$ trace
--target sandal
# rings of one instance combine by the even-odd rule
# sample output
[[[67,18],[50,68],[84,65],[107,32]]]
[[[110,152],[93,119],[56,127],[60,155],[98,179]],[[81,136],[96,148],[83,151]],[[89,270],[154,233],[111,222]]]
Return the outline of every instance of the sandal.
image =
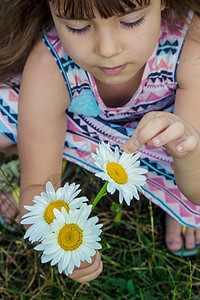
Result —
[[[197,255],[199,252],[200,254],[200,244],[199,244],[193,249],[188,249],[184,247],[186,246],[183,246],[180,250],[176,251],[170,251],[176,256],[183,257],[187,257]],[[186,226],[183,226],[182,229],[182,234],[184,238],[186,227]]]

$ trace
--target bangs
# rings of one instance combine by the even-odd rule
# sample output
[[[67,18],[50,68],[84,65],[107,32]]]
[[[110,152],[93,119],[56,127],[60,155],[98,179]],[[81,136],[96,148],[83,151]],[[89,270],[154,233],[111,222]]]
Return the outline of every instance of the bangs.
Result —
[[[85,19],[83,18],[91,19],[95,18],[94,9],[95,7],[102,18],[107,18],[115,16],[119,14],[123,14],[127,12],[127,10],[131,10],[135,11],[136,7],[145,5],[145,6],[150,4],[150,0],[50,0],[50,1],[59,14],[60,16],[64,16],[71,19]]]

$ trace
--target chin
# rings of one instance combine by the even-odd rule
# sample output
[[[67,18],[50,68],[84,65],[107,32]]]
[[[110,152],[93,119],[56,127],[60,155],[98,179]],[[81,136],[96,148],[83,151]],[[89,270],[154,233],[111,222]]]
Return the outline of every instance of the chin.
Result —
[[[95,78],[103,83],[110,85],[115,85],[124,83],[130,80],[132,78],[129,76],[122,76],[118,75],[114,75],[112,76],[108,76],[104,77],[100,76],[94,76]]]

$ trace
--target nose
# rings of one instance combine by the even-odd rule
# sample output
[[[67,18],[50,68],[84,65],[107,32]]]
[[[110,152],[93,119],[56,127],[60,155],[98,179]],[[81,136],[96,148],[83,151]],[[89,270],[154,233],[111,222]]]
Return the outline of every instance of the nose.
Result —
[[[115,32],[106,30],[96,35],[95,52],[99,55],[106,58],[110,58],[118,54],[122,51],[122,47],[118,38]]]

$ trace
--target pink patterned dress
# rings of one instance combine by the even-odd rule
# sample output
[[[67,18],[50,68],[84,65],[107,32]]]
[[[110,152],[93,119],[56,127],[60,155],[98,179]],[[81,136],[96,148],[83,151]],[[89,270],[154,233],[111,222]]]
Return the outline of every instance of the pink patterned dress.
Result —
[[[95,152],[100,141],[108,141],[113,148],[117,145],[120,149],[125,140],[129,138],[133,133],[140,119],[148,112],[157,110],[160,111],[173,112],[175,96],[178,85],[176,78],[177,67],[187,31],[188,27],[179,21],[179,25],[182,29],[174,29],[168,24],[162,21],[160,36],[156,47],[151,56],[146,64],[140,86],[136,92],[129,101],[123,107],[111,108],[106,106],[100,96],[93,76],[76,65],[67,54],[63,47],[54,27],[47,33],[43,35],[43,40],[54,57],[66,83],[71,99],[71,104],[66,113],[68,127],[67,125],[65,144],[63,151],[63,158],[75,163],[94,173],[97,169],[90,152]],[[186,199],[176,186],[173,168],[173,160],[163,147],[159,148],[153,148],[144,146],[139,150],[141,153],[141,166],[148,170],[146,183],[143,189],[145,196],[181,223],[187,226],[191,226],[200,228],[200,207],[196,206]],[[21,75],[19,75],[3,85],[6,88],[0,89],[0,124],[1,134],[12,143],[17,143],[17,107],[18,97]],[[18,83],[18,87],[8,89],[7,87],[14,83]]]

